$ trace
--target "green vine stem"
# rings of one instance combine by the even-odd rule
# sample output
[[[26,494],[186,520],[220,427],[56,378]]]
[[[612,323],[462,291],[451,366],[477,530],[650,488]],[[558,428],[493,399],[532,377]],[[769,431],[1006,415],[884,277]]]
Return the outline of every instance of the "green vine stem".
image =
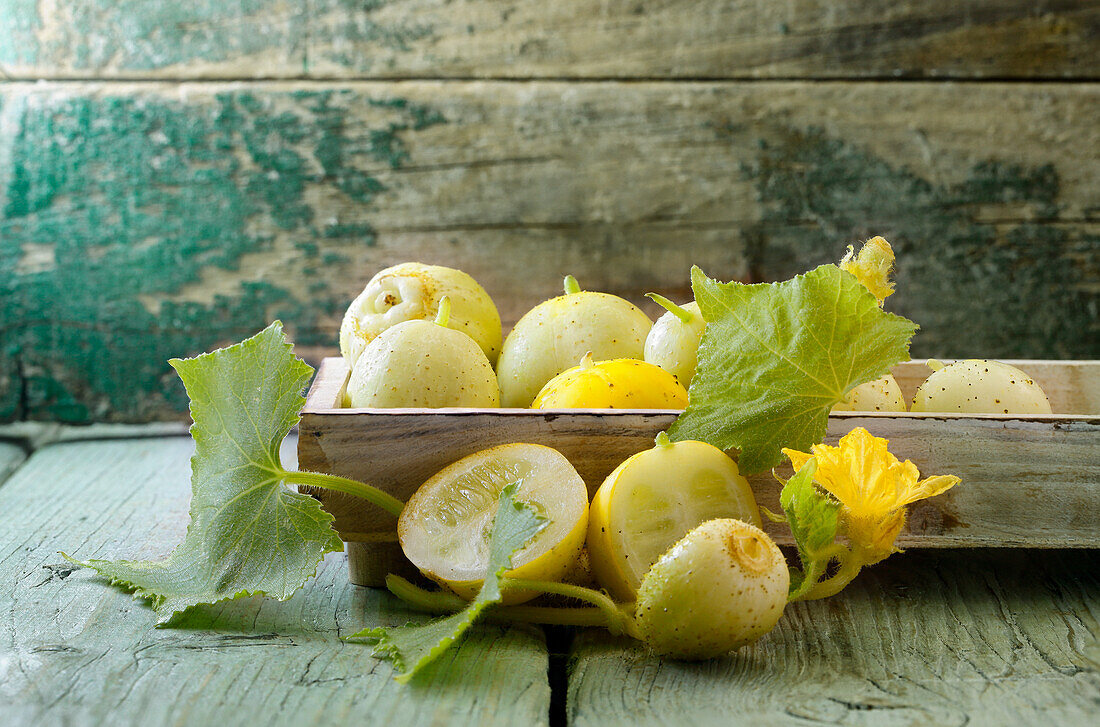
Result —
[[[835,574],[824,580],[817,582],[815,578],[812,582],[808,577],[803,585],[808,582],[813,584],[808,588],[799,587],[800,595],[791,594],[790,601],[816,600],[833,596],[845,588],[860,572],[867,561],[857,552],[849,551],[841,546],[834,546],[840,548],[844,552],[836,556],[840,563],[840,567]],[[818,578],[831,558],[822,560],[817,560],[822,566],[817,574]]]
[[[627,634],[635,638],[640,638],[633,618],[631,605],[621,606],[599,591],[569,584],[509,578],[503,578],[500,583],[502,591],[510,589],[533,591],[565,596],[592,603],[593,607],[503,606],[495,607],[489,616],[497,621],[592,627],[604,627],[614,634]],[[399,576],[391,574],[386,579],[386,585],[391,593],[416,610],[439,614],[454,613],[466,607],[467,602],[455,595],[441,591],[428,591]]]
[[[673,302],[669,299],[656,293],[647,293],[646,296],[673,314],[684,323],[690,323],[693,317],[692,314],[681,306]]]
[[[385,580],[386,588],[395,596],[416,610],[436,614],[454,613],[463,609],[468,603],[456,595],[443,591],[430,591],[415,585],[406,579],[395,574],[388,574]]]
[[[564,280],[564,294],[569,295],[581,292],[580,286],[576,278],[571,275],[567,275]]]
[[[319,487],[340,492],[363,499],[387,511],[395,516],[399,516],[404,507],[404,503],[391,495],[373,486],[351,479],[329,474],[312,472],[287,472],[284,477],[288,483]]]
[[[809,594],[826,570],[830,562],[835,559],[842,562],[850,555],[850,551],[839,543],[834,543],[813,554],[815,556],[807,563],[803,563],[804,570],[804,577],[798,588],[789,594],[788,601],[810,600]]]
[[[621,606],[604,593],[591,588],[565,583],[519,579],[505,577],[499,582],[503,591],[508,589],[534,591],[577,599],[591,604],[602,611],[605,616],[604,626],[614,634],[626,633],[640,639],[637,634],[632,607]]]

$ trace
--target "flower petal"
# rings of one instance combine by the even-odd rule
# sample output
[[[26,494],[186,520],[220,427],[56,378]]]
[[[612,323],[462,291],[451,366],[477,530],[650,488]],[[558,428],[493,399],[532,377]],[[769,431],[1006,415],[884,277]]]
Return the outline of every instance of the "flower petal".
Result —
[[[813,458],[813,454],[804,453],[799,451],[786,448],[783,448],[782,451],[790,460],[795,472],[799,471],[809,459]]]
[[[907,511],[903,508],[880,520],[873,533],[871,540],[867,545],[868,557],[867,565],[879,562],[898,550],[894,545],[896,539],[906,521]]]
[[[929,498],[940,494],[953,487],[961,481],[957,476],[949,475],[938,475],[929,477],[914,484],[901,499],[899,505],[906,505],[919,500]]]

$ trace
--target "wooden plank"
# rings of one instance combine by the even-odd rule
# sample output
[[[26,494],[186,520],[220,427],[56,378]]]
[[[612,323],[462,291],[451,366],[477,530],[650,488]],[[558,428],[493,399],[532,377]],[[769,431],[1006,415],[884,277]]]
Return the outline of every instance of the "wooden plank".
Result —
[[[924,474],[956,474],[964,483],[945,494],[914,506],[898,542],[905,547],[1065,547],[1096,548],[1100,542],[1100,521],[1094,516],[1100,505],[1100,418],[1071,421],[902,416],[841,414],[831,417],[826,442],[831,444],[859,425],[891,441],[891,450],[902,459],[911,459]],[[432,474],[457,459],[490,446],[517,441],[549,445],[571,458],[593,491],[608,473],[629,455],[652,446],[654,435],[670,426],[674,414],[526,412],[505,413],[333,415],[322,424],[305,421],[300,452],[303,468],[368,481],[405,500]],[[396,547],[381,545],[395,540],[392,520],[340,493],[313,492],[337,518],[336,526],[345,540],[379,544],[350,552],[358,583],[378,585],[400,555]],[[779,485],[768,473],[748,477],[759,504],[779,512]],[[791,544],[789,530],[770,521],[764,527],[780,544]],[[384,559],[377,569],[364,561]]]
[[[0,424],[0,440],[7,441],[28,451],[33,451],[54,443],[93,440],[130,439],[188,435],[190,421],[170,421],[151,423],[130,424],[120,423],[96,423],[76,425],[39,421],[19,421],[14,423]]]
[[[659,661],[634,644],[591,629],[577,635],[572,654],[567,706],[569,723],[575,727],[653,725],[920,724],[963,725],[1042,724],[1093,725],[1097,717],[1100,592],[1100,559],[1087,552],[968,551],[902,554],[867,571],[836,598],[790,606],[776,629],[761,641],[727,658],[697,664]]]
[[[1095,38],[1100,26],[1100,6],[1093,0],[1046,0],[1025,4],[1008,0],[970,0],[960,3],[872,0],[850,3],[810,0],[703,3],[687,0],[641,3],[631,0],[541,2],[517,0],[506,5],[490,0],[384,0],[365,3],[342,0],[315,0],[307,4],[272,0],[236,0],[179,4],[164,0],[143,3],[141,13],[109,0],[59,0],[43,11],[31,0],[17,0],[0,13],[0,36],[11,40],[0,46],[0,64],[10,76],[22,78],[265,78],[276,77],[393,78],[416,77],[867,78],[1097,78],[1100,68]]]
[[[369,624],[401,624],[411,617],[386,594],[348,585],[344,555],[329,555],[315,578],[287,603],[252,597],[195,612],[183,628],[155,629],[151,610],[84,571],[76,570],[56,553],[63,549],[80,557],[163,557],[183,535],[187,524],[189,439],[175,438],[57,444],[38,451],[0,491],[0,645],[0,709],[5,726],[44,724],[253,725],[258,715],[274,725],[331,723],[363,718],[407,724],[546,724],[549,706],[545,643],[535,628],[483,628],[412,687],[394,683],[390,664],[370,657],[370,647],[342,642],[340,637]],[[466,668],[476,658],[478,669]]]
[[[892,452],[902,459],[911,459],[925,475],[956,474],[963,483],[937,498],[914,505],[898,541],[903,547],[1100,547],[1100,445],[1100,408],[1080,414],[1017,418],[993,415],[886,413],[837,413],[830,417],[826,442],[832,444],[857,426],[890,440]],[[348,373],[341,358],[325,359],[311,388],[302,415],[298,455],[303,469],[335,474],[370,483],[406,501],[429,476],[462,457],[490,447],[513,442],[537,443],[557,449],[573,463],[593,494],[608,474],[629,456],[652,446],[656,434],[670,427],[678,412],[492,409],[335,409]],[[396,541],[392,517],[357,498],[316,488],[302,487],[324,503],[343,539],[352,544],[348,550],[351,579],[362,585],[381,586],[387,573],[410,569]],[[1056,394],[1059,407],[1092,398],[1100,362],[1021,362]],[[769,472],[749,477],[758,503],[779,513],[779,485]],[[912,362],[895,369],[908,390],[914,389],[926,366]],[[787,527],[767,521],[764,529],[782,545],[792,544]]]
[[[26,458],[26,451],[20,446],[16,444],[4,441],[0,441],[0,485],[3,485],[6,480],[19,468]]]
[[[1100,223],[1095,196],[1100,127],[1092,122],[1100,97],[1096,84],[658,83],[267,83],[242,87],[218,84],[6,84],[0,87],[0,262],[15,274],[0,277],[0,316],[6,323],[0,378],[0,419],[139,420],[183,415],[186,401],[166,361],[249,336],[279,316],[306,355],[332,353],[343,308],[376,270],[413,258],[466,269],[495,297],[507,325],[537,302],[558,292],[562,275],[571,271],[586,287],[620,293],[656,311],[641,295],[651,289],[684,300],[691,263],[722,279],[779,279],[841,256],[847,243],[881,232],[899,253],[898,291],[889,306],[922,324],[913,355],[1037,358],[1099,358]]]

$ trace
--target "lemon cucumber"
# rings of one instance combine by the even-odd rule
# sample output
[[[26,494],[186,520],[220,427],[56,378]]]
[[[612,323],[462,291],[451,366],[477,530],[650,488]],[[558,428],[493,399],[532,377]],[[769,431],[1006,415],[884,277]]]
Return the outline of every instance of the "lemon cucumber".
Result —
[[[945,365],[935,360],[929,360],[928,365],[934,371],[917,390],[912,407],[913,412],[958,412],[974,414],[1019,415],[1050,415],[1052,411],[1048,398],[1032,378],[1016,367],[997,361],[973,359],[958,361]]]
[[[578,560],[584,543],[588,516],[588,500],[586,484],[566,458],[554,449],[534,444],[507,444],[478,452],[451,464],[426,481],[406,504],[398,521],[398,537],[405,555],[422,573],[467,599],[473,598],[480,588],[488,566],[490,532],[502,488],[517,482],[516,499],[529,505],[550,522],[513,556],[509,577],[556,582],[568,574]],[[504,601],[515,604],[534,596],[530,593],[509,592]]]
[[[622,298],[605,293],[581,291],[575,279],[570,276],[565,280],[564,295],[545,301],[526,313],[516,324],[504,341],[497,368],[501,391],[502,407],[528,407],[547,381],[577,363],[588,351],[598,360],[625,358],[642,359],[646,337],[652,326],[652,321],[638,308]]]
[[[450,299],[445,296],[440,303],[435,322],[420,320],[404,321],[386,329],[368,343],[353,367],[346,388],[346,403],[353,407],[391,408],[426,407],[499,407],[499,390],[492,366],[477,343],[463,332],[450,328]]]
[[[452,303],[451,327],[468,335],[480,346],[490,364],[494,364],[500,351],[502,332],[499,314],[487,292],[468,273],[448,267],[407,262],[383,270],[376,274],[349,306],[342,321],[340,331],[340,350],[350,370],[370,342],[388,328],[409,320],[431,320],[436,317],[440,302],[445,295]]]
[[[692,301],[680,307],[668,299],[655,293],[648,293],[647,296],[667,310],[656,322],[647,337],[644,349],[644,360],[661,367],[675,376],[686,389],[690,384],[697,366],[698,348],[706,326],[698,304]]]
[[[699,441],[668,442],[667,437],[660,436],[658,445],[629,458],[608,476],[597,491],[590,508],[587,544],[591,568],[602,586],[620,601],[633,601],[643,577],[660,556],[698,524],[716,518],[734,518],[758,527],[761,523],[759,511],[748,482],[739,472],[737,464],[716,447]]]
[[[673,374],[653,364],[634,359],[618,359],[594,363],[590,354],[582,359],[580,364],[563,372],[547,382],[532,403],[532,408],[550,409],[555,408],[588,408],[681,409],[687,406],[688,394]]]
[[[896,380],[891,374],[887,374],[882,377],[854,387],[843,401],[833,406],[832,412],[846,412],[850,411],[865,412],[875,411],[894,412],[905,412],[906,408],[904,397]]]

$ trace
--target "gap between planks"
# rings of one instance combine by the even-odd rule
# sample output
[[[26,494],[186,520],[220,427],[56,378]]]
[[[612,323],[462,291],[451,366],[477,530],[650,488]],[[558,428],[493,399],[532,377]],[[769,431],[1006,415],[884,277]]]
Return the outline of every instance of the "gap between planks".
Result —
[[[609,76],[547,76],[467,75],[445,76],[423,75],[377,76],[362,75],[348,76],[318,75],[207,76],[151,77],[121,75],[106,77],[84,76],[40,76],[4,73],[0,68],[0,87],[9,83],[91,83],[102,85],[117,83],[153,85],[294,82],[311,83],[319,85],[346,85],[358,83],[447,82],[460,83],[495,82],[513,84],[566,83],[582,85],[615,84],[623,85],[704,83],[717,85],[782,83],[837,84],[978,85],[989,84],[1052,85],[1100,85],[1100,76],[1051,77],[988,76],[980,78],[943,76],[934,78],[890,75],[862,77],[840,76],[813,77],[805,76],[774,76],[770,77],[748,76],[639,76],[631,77]]]

